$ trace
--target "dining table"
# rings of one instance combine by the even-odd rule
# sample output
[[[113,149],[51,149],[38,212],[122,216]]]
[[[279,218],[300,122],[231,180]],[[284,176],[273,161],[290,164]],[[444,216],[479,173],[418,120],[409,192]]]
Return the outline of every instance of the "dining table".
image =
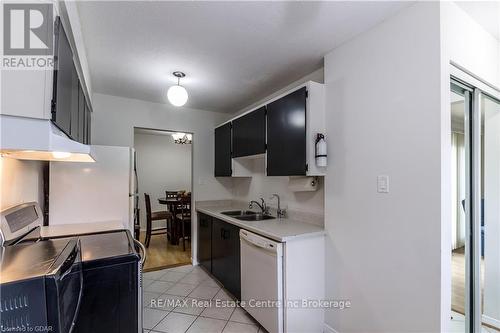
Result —
[[[168,198],[166,197],[159,197],[158,200],[159,204],[165,205],[167,206],[167,210],[173,214],[175,213],[175,208],[174,210],[175,205],[179,203],[179,197]],[[178,236],[179,231],[177,230],[177,226],[175,222],[175,216],[173,216],[173,219],[170,232],[171,237],[170,238],[170,243],[173,245],[178,245],[179,241],[178,238],[179,234]]]

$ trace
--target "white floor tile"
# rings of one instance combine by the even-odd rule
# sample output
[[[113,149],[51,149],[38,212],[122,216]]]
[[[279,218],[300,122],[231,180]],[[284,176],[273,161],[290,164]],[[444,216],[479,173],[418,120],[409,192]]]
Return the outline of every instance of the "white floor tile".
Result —
[[[156,331],[170,333],[184,333],[195,320],[198,317],[194,316],[180,313],[170,312],[158,325],[154,327],[155,332]]]
[[[159,270],[157,271],[147,272],[143,275],[145,279],[153,280],[157,280],[167,272],[164,270]]]
[[[268,332],[264,327],[260,326],[259,329],[259,333],[268,333]]]
[[[189,273],[178,282],[189,284],[192,284],[197,285],[203,282],[204,281],[209,279],[209,277],[205,276],[195,273]]]
[[[197,286],[189,295],[189,297],[209,300],[213,298],[217,293],[220,289],[219,287],[215,288],[216,287],[202,286]]]
[[[229,301],[230,300],[234,300],[234,299],[226,290],[222,289],[214,296],[214,299],[225,300]]]
[[[186,276],[186,273],[176,272],[172,271],[168,271],[170,272],[167,272],[159,278],[158,279],[163,281],[172,282],[177,282],[185,276]]]
[[[229,319],[235,308],[236,307],[231,305],[233,304],[223,304],[229,306],[224,306],[219,302],[212,300],[210,306],[205,308],[201,314],[201,316],[206,317],[225,320],[229,320]]]
[[[158,309],[145,308],[143,312],[143,328],[146,329],[151,329],[158,324],[161,320],[167,316],[169,312],[167,311],[158,310]]]
[[[215,280],[210,277],[201,282],[200,285],[208,286],[213,287],[220,287],[216,280]]]
[[[155,305],[156,304],[155,300],[158,299],[161,295],[161,293],[143,292],[143,307],[151,307]],[[150,301],[154,300],[153,302]]]
[[[170,288],[165,292],[170,295],[182,296],[186,296],[192,292],[196,287],[196,286],[189,284],[180,283],[176,283]]]
[[[188,330],[187,333],[221,333],[224,328],[227,322],[223,320],[214,319],[210,318],[198,317]]]
[[[185,303],[177,307],[173,310],[175,312],[193,315],[200,315],[200,313],[205,309],[204,305],[205,301],[201,301],[196,299],[190,298],[185,298]]]
[[[182,265],[184,266],[179,266],[169,269],[169,271],[171,271],[183,273],[188,273],[192,271],[193,271],[194,266],[190,265]]]
[[[150,285],[154,282],[156,281],[152,279],[149,279],[143,278],[143,288],[144,288]]]
[[[256,333],[259,331],[259,327],[256,325],[248,324],[233,322],[228,322],[223,332],[226,333]]]
[[[170,295],[166,294],[162,294],[157,298],[156,303],[150,302],[152,303],[150,307],[155,308],[166,311],[172,311],[173,309],[181,304],[184,297],[180,296]]]
[[[256,324],[255,320],[243,309],[240,307],[236,307],[236,308],[230,318],[230,321],[248,324]]]
[[[163,293],[164,293],[175,284],[172,282],[161,281],[157,280],[159,281],[154,281],[149,285],[144,287],[144,290],[148,292]]]

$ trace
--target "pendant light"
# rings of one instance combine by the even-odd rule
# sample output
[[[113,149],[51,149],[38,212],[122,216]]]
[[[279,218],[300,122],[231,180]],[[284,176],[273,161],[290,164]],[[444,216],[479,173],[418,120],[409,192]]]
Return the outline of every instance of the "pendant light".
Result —
[[[185,77],[185,73],[178,71],[176,71],[172,73],[177,78],[178,82],[177,85],[174,85],[169,88],[167,94],[168,99],[171,104],[178,107],[182,106],[186,103],[188,99],[188,95],[187,91],[184,87],[180,85],[180,79]]]

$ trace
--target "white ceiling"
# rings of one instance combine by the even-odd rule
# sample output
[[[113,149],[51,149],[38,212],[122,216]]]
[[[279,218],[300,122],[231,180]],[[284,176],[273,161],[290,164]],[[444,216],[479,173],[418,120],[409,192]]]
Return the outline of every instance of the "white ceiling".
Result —
[[[186,107],[232,113],[321,67],[324,55],[333,48],[391,16],[412,2],[177,2],[91,1],[78,2],[78,6],[94,91],[100,93],[139,99],[154,102],[166,103],[166,90],[175,80],[171,73],[176,70],[184,71],[188,76],[180,82],[189,90],[190,98]]]
[[[500,41],[500,1],[496,0],[491,1],[456,1],[457,5],[470,15],[473,19],[498,40]]]

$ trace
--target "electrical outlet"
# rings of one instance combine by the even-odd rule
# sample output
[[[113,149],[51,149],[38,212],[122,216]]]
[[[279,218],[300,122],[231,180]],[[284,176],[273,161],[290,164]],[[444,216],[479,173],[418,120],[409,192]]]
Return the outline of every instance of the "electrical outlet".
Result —
[[[380,175],[378,176],[377,177],[377,192],[380,193],[389,193],[389,176],[385,175]]]

